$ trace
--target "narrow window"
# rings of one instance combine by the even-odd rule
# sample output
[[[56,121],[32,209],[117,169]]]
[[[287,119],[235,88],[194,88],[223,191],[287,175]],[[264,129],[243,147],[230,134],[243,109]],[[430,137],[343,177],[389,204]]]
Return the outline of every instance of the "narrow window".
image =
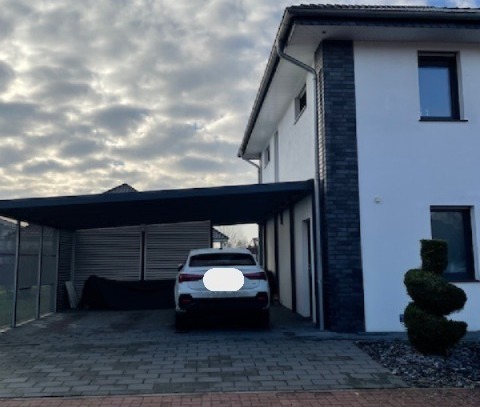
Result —
[[[270,161],[270,146],[269,144],[265,150],[264,149],[263,158],[263,167],[266,168]]]
[[[455,53],[419,53],[418,59],[421,120],[460,120],[459,102],[456,55]]]
[[[306,86],[304,86],[302,90],[296,98],[295,101],[295,120],[297,120],[303,112],[305,110],[307,103]]]
[[[474,269],[470,208],[447,208],[431,207],[431,216],[432,238],[444,240],[448,243],[448,265],[444,273],[445,278],[451,281],[463,281],[474,280],[475,275]]]

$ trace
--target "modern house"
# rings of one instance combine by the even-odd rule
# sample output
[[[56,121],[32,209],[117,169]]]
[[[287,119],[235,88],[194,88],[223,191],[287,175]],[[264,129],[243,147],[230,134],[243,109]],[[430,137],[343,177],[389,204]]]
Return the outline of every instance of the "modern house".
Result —
[[[278,278],[280,303],[304,316],[312,318],[321,327],[335,331],[403,331],[403,310],[410,300],[402,283],[405,272],[420,265],[420,239],[443,238],[449,243],[449,264],[444,276],[465,290],[468,300],[464,310],[454,317],[466,321],[471,331],[480,330],[480,160],[480,9],[463,9],[419,7],[303,5],[286,8],[281,22],[239,151],[239,156],[246,160],[258,160],[260,183],[265,184],[314,179],[314,194],[277,212],[261,225],[265,266],[275,272]]]

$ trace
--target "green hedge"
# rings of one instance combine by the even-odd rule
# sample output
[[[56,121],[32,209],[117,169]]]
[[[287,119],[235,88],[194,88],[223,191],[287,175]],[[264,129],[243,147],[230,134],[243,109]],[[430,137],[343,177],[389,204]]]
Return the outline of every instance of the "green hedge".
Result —
[[[430,272],[418,269],[411,269],[405,275],[404,282],[407,288],[407,292],[417,305],[423,309],[437,316],[447,315],[451,313],[463,309],[467,299],[463,290],[447,282],[444,278]]]
[[[405,323],[408,327],[408,337],[412,345],[420,352],[424,354],[434,354],[446,356],[448,350],[456,345],[461,338],[465,335],[467,328],[467,324],[462,321],[455,321],[449,320],[443,316],[432,315],[424,311],[413,303],[410,303],[405,310],[404,319]]]
[[[429,271],[439,275],[441,275],[446,268],[448,264],[448,246],[446,241],[442,240],[421,240],[421,248],[422,270]]]

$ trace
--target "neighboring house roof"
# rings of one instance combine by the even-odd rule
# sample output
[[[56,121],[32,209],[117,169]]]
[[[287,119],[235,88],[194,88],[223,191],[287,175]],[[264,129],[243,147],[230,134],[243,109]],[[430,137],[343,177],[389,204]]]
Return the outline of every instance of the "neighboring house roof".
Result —
[[[221,232],[215,228],[212,228],[212,238],[213,242],[227,242],[229,239],[229,237]]]
[[[238,156],[253,159],[261,158],[257,147],[252,151],[246,151],[267,95],[280,63],[280,58],[277,53],[277,45],[284,47],[302,45],[309,41],[311,47],[317,46],[323,40],[352,40],[356,39],[375,40],[402,40],[404,28],[411,28],[411,33],[403,41],[419,39],[424,40],[480,42],[480,8],[445,8],[421,6],[371,6],[349,5],[303,5],[287,7],[284,12],[249,119],[242,142],[238,151]],[[307,48],[299,46],[297,49],[298,55],[305,57]],[[279,111],[285,108],[276,97],[275,102]],[[273,123],[273,114],[270,112],[264,116]],[[315,48],[308,48],[310,62]],[[442,37],[438,35],[440,29],[447,30]],[[285,80],[278,82],[285,85]],[[387,26],[390,30],[387,34]]]
[[[104,192],[105,194],[116,193],[121,193],[138,192],[138,190],[137,190],[128,184],[124,183],[111,189]]]

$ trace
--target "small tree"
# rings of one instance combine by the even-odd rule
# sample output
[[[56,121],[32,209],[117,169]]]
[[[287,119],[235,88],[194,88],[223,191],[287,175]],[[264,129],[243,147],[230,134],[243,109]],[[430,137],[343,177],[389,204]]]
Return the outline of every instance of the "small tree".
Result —
[[[467,325],[464,321],[453,321],[446,318],[450,313],[460,311],[464,306],[467,299],[463,290],[447,282],[442,275],[448,263],[448,249],[446,241],[436,240],[421,240],[421,248],[422,268],[409,270],[405,275],[404,281],[408,293],[413,300],[405,309],[404,322],[407,328],[408,336],[412,346],[420,352],[426,354],[436,354],[445,356],[450,348],[455,346],[466,333]]]

